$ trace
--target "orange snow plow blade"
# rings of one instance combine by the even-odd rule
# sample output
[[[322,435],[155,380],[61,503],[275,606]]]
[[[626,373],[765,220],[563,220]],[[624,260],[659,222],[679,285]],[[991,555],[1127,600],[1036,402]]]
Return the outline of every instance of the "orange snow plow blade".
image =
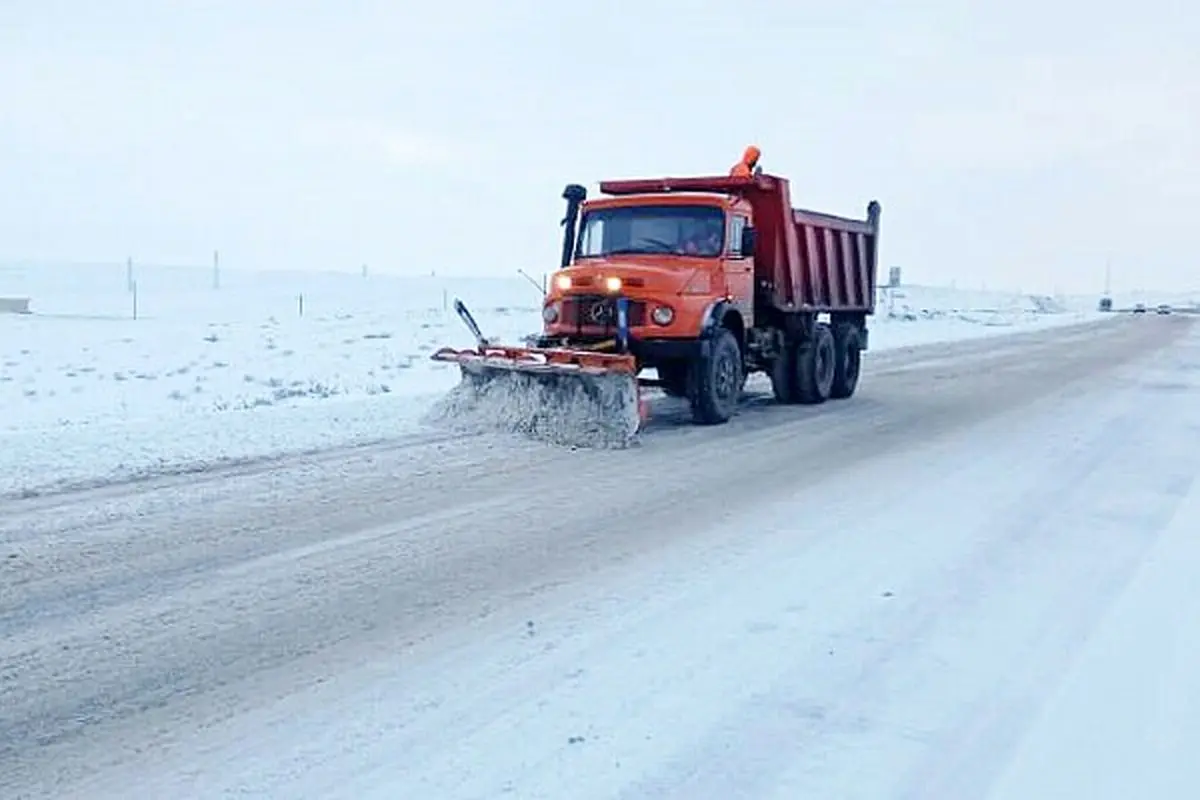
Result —
[[[498,369],[537,373],[554,372],[573,373],[577,371],[596,376],[616,373],[636,377],[636,359],[631,355],[624,355],[558,348],[539,348],[496,346],[486,346],[481,348],[456,349],[447,347],[439,349],[432,356],[433,360],[455,362],[465,365],[478,365],[482,363]]]
[[[430,356],[435,361],[458,363],[462,372],[462,381],[437,411],[440,419],[453,425],[498,428],[562,444],[587,447],[622,447],[632,442],[642,425],[645,414],[639,391],[636,360],[633,356],[568,349],[495,346],[481,343],[477,348],[466,349],[442,348]]]

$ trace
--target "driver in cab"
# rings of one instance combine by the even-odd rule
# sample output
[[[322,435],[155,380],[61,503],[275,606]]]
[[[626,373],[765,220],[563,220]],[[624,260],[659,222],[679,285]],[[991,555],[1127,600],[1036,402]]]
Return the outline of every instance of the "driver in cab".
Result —
[[[721,233],[720,222],[710,222],[702,225],[697,225],[693,230],[691,235],[684,241],[682,250],[685,255],[704,257],[713,257],[719,255],[721,239]]]

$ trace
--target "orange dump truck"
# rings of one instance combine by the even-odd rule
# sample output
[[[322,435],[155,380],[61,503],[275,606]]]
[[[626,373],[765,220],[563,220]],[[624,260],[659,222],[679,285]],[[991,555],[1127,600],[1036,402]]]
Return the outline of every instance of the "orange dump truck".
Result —
[[[543,330],[532,348],[490,347],[483,339],[475,351],[440,350],[434,359],[459,362],[476,383],[487,376],[519,373],[556,384],[576,382],[617,387],[597,401],[611,403],[632,430],[637,428],[638,386],[654,385],[671,395],[688,399],[696,423],[724,423],[734,414],[748,373],[768,373],[778,402],[813,404],[853,395],[859,378],[860,355],[868,343],[867,317],[874,312],[880,205],[870,201],[863,220],[792,208],[788,180],[762,173],[751,175],[602,181],[601,196],[589,200],[584,186],[567,186],[561,268],[553,275],[543,306]],[[645,369],[655,369],[658,379],[640,377]]]

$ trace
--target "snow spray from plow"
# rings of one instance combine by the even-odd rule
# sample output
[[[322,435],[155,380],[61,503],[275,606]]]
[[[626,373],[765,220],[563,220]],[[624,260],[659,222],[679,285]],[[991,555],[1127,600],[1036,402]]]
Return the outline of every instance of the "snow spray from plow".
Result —
[[[493,344],[485,337],[463,302],[456,298],[453,307],[478,342],[475,349],[441,348],[431,356],[431,360],[458,363],[462,372],[462,382],[431,410],[426,421],[452,428],[475,431],[491,429],[521,434],[556,444],[603,448],[624,447],[632,444],[641,427],[644,414],[637,377],[637,361],[632,355],[559,348],[516,347]]]

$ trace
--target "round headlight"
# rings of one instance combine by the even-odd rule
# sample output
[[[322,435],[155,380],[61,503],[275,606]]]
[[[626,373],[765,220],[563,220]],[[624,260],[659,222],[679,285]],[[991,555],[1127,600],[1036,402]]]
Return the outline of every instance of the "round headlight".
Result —
[[[556,304],[545,305],[542,312],[543,320],[547,323],[553,323],[557,321],[559,316],[558,308]]]
[[[572,280],[570,276],[566,275],[558,275],[555,280],[556,287],[561,291],[565,291],[571,288],[572,284]]]
[[[609,292],[619,292],[622,286],[622,280],[618,277],[608,277],[605,283],[606,287]]]
[[[675,316],[672,308],[665,306],[657,306],[652,313],[652,320],[657,324],[661,326],[666,326],[670,324]]]

